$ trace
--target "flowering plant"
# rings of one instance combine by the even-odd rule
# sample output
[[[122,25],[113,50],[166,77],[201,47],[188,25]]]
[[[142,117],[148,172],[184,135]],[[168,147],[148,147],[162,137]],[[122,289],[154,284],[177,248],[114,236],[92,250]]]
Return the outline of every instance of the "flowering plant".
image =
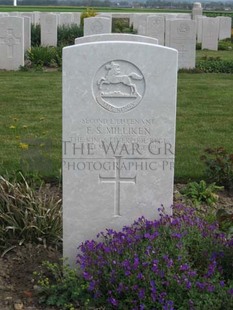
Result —
[[[161,213],[160,220],[149,221],[142,217],[130,227],[124,227],[122,231],[118,232],[108,229],[106,233],[102,232],[97,236],[103,240],[99,242],[93,240],[87,241],[80,246],[77,263],[81,265],[82,275],[89,284],[89,290],[93,295],[97,305],[107,305],[109,309],[229,309],[233,309],[233,279],[231,270],[233,270],[233,241],[226,239],[224,234],[219,232],[217,224],[209,224],[195,215],[195,210],[181,205],[174,206],[178,215],[173,217]]]

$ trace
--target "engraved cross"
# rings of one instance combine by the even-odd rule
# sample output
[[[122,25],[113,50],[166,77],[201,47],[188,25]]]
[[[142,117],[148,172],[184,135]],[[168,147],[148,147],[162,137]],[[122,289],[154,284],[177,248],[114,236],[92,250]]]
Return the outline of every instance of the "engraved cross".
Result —
[[[136,176],[134,177],[121,177],[120,172],[120,168],[121,156],[115,156],[115,176],[111,177],[104,177],[99,175],[99,179],[101,183],[115,183],[114,203],[114,216],[120,216],[120,187],[121,183],[131,183],[136,184]]]

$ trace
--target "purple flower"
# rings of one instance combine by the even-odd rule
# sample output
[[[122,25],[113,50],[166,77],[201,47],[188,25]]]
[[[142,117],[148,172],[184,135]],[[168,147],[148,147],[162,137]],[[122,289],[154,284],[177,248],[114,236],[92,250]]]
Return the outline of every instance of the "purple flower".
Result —
[[[231,295],[233,295],[233,288],[232,288],[228,290],[228,293]]]
[[[115,298],[111,297],[109,297],[108,300],[108,302],[114,306],[118,306],[118,302]]]
[[[163,307],[164,310],[173,310],[174,308],[174,302],[170,300],[169,299]]]
[[[154,303],[156,300],[156,290],[155,281],[153,280],[150,281],[151,289],[151,297]]]
[[[135,271],[138,267],[140,262],[139,263],[139,258],[137,257],[134,258],[133,268]]]
[[[137,275],[137,279],[142,280],[144,279],[144,277],[142,273],[141,272]]]
[[[172,233],[171,235],[173,238],[180,239],[182,238],[182,234],[178,233]]]
[[[184,264],[180,266],[180,271],[188,271],[190,267],[189,266],[188,264]]]
[[[139,291],[138,295],[140,300],[144,299],[145,295],[145,289],[144,288],[140,288]]]
[[[205,283],[202,283],[198,281],[197,283],[196,281],[196,287],[200,289],[200,290],[204,290],[205,288]]]
[[[160,261],[156,260],[153,260],[152,265],[152,271],[156,273],[156,271],[157,273],[159,269],[158,266],[158,262]]]

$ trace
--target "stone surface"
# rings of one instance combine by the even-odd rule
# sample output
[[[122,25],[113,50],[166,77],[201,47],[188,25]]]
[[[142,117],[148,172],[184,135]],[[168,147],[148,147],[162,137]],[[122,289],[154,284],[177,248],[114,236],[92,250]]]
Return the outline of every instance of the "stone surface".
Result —
[[[176,15],[178,14],[171,13],[170,14],[166,14],[164,15],[165,17],[165,44],[163,45],[168,46],[169,46],[170,38],[170,26],[169,21],[172,20],[176,20]]]
[[[196,2],[193,4],[192,13],[192,19],[195,20],[197,16],[202,16],[203,12],[202,6],[200,2]]]
[[[74,12],[73,15],[73,23],[79,26],[80,26],[81,18],[81,13],[79,12]]]
[[[104,17],[100,17],[96,16],[96,17],[85,18],[84,21],[84,36],[98,34],[107,33],[111,33],[112,29],[112,22],[111,18]]]
[[[219,20],[220,19],[216,18],[207,17],[202,20],[202,49],[214,50],[218,50],[218,46],[219,26]]]
[[[203,23],[203,19],[207,17],[205,16],[196,16],[196,18],[195,19],[197,24],[196,25],[196,31],[197,43],[201,43],[202,41],[202,35]]]
[[[57,16],[59,16],[59,25],[62,26],[70,26],[73,22],[73,14],[71,13],[61,13]]]
[[[229,17],[220,16],[216,17],[219,19],[219,40],[222,40],[227,38],[231,38],[232,19]]]
[[[75,44],[79,44],[91,42],[100,41],[128,41],[141,42],[145,43],[158,44],[158,40],[154,38],[149,38],[151,37],[137,35],[125,34],[114,33],[112,34],[104,34],[87,36],[83,37],[79,37],[75,39]]]
[[[164,16],[156,15],[152,15],[147,17],[147,35],[151,37],[159,39],[158,40],[158,44],[163,45],[164,45],[165,29],[165,20]]]
[[[57,15],[55,14],[49,13],[45,13],[40,15],[41,33],[41,45],[44,46],[57,46]]]
[[[25,53],[30,47],[31,49],[31,18],[29,17],[23,17],[24,21],[24,49]]]
[[[18,70],[20,66],[24,66],[24,19],[19,17],[0,17],[0,69],[13,70]]]
[[[133,17],[133,26],[134,30],[137,30],[137,34],[142,35],[147,35],[147,20],[148,14],[135,14]]]
[[[130,225],[135,220],[142,216],[152,220],[158,217],[158,209],[163,204],[167,213],[170,214],[173,200],[173,190],[175,134],[176,97],[177,81],[177,51],[172,49],[153,44],[132,42],[112,41],[110,42],[96,42],[74,45],[63,49],[63,230],[63,241],[64,257],[68,257],[71,264],[75,263],[78,245],[86,240],[95,238],[96,234],[108,228],[121,229],[125,225]]]
[[[178,50],[178,65],[179,69],[188,69],[195,68],[196,48],[196,22],[192,20],[168,20],[167,24],[169,28],[169,42],[167,42],[168,46],[174,48]]]

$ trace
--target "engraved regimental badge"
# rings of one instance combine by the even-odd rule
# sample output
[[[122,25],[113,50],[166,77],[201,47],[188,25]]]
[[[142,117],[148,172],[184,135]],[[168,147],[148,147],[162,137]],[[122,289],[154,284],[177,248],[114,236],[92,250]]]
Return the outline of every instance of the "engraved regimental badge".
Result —
[[[94,79],[93,84],[93,96],[97,103],[105,109],[111,112],[116,113],[123,113],[128,111],[136,107],[142,99],[145,91],[145,81],[142,72],[133,64],[129,62],[121,60],[113,60],[103,65],[97,72]]]

